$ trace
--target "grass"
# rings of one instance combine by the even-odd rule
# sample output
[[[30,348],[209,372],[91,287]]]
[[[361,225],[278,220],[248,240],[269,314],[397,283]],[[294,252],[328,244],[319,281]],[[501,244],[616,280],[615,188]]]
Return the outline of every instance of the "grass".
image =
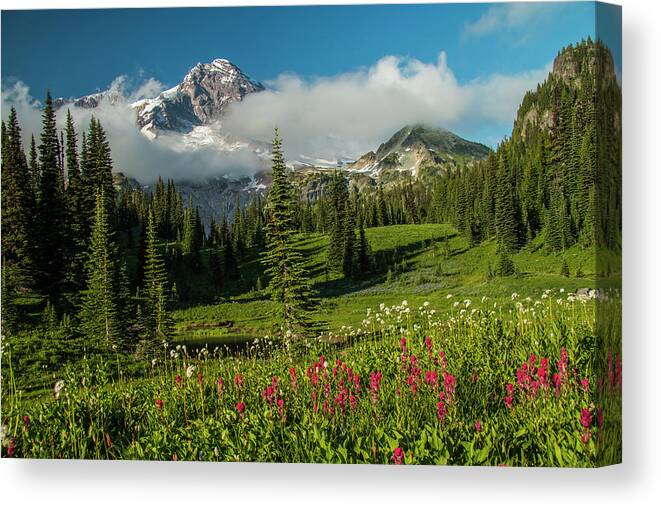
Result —
[[[179,346],[163,349],[145,379],[113,378],[113,362],[84,362],[66,372],[55,400],[26,403],[13,387],[11,356],[3,409],[3,454],[18,457],[110,459],[493,465],[534,466],[593,466],[617,461],[621,458],[620,439],[621,380],[619,356],[609,348],[607,362],[594,362],[594,299],[579,300],[560,292],[546,293],[536,300],[515,298],[503,304],[486,299],[477,303],[449,297],[452,309],[444,315],[424,303],[418,310],[405,303],[364,312],[365,322],[360,328],[344,329],[348,340],[340,346],[316,341],[295,349],[264,339],[239,356],[224,357],[206,349],[194,354]]]
[[[424,224],[420,225],[401,225],[371,228],[366,231],[377,266],[375,272],[348,279],[337,273],[327,273],[325,266],[328,239],[326,235],[313,234],[300,237],[299,246],[305,255],[314,290],[320,295],[321,303],[313,317],[326,323],[330,331],[336,332],[344,325],[356,326],[362,321],[364,309],[383,303],[393,305],[406,298],[414,307],[426,300],[433,302],[441,311],[448,309],[447,293],[474,299],[484,297],[507,299],[514,292],[525,294],[540,294],[544,289],[564,287],[569,291],[584,287],[595,288],[595,250],[574,247],[560,254],[546,254],[538,247],[518,252],[512,257],[520,273],[516,276],[503,278],[488,278],[489,264],[495,257],[496,246],[492,241],[470,249],[466,240],[448,224]],[[240,282],[229,282],[224,289],[225,302],[218,304],[204,304],[177,310],[174,314],[177,325],[176,342],[216,345],[233,343],[270,334],[275,324],[270,316],[272,306],[263,292],[244,291],[246,287],[254,287],[262,271],[259,261],[253,258],[246,261],[241,267],[244,279]],[[229,321],[233,324],[228,328],[207,329],[191,332],[186,329],[193,325]],[[572,276],[580,269],[584,277],[564,277],[560,275],[563,259],[567,260]],[[194,281],[198,286],[209,281]]]
[[[42,301],[35,298],[16,301],[35,329],[3,343],[3,454],[19,457],[367,463],[411,463],[549,466],[593,466],[621,460],[620,332],[618,300],[578,300],[571,292],[596,286],[595,250],[574,247],[560,254],[547,254],[536,244],[513,255],[518,274],[498,279],[489,275],[497,247],[491,241],[472,248],[451,226],[430,224],[381,227],[366,230],[375,258],[375,270],[349,279],[324,269],[328,238],[322,235],[302,235],[299,239],[320,304],[312,317],[327,324],[326,339],[305,343],[281,343],[268,338],[275,324],[271,316],[272,302],[255,287],[264,270],[256,257],[248,256],[241,265],[241,279],[225,281],[219,302],[203,303],[218,288],[196,271],[176,282],[192,300],[174,310],[175,334],[170,345],[152,359],[114,354],[71,360],[80,345],[69,339],[66,324],[52,328],[40,323]],[[66,387],[54,400],[52,390],[59,379]],[[597,314],[609,320],[598,337]],[[560,276],[563,260],[569,265],[571,277]]]

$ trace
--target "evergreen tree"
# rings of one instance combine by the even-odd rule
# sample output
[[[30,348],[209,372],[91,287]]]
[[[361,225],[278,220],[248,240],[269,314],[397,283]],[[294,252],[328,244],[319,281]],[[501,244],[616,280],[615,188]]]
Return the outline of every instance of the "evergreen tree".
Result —
[[[363,221],[361,221],[359,231],[359,243],[357,260],[357,264],[359,269],[362,274],[369,272],[372,268],[372,264],[371,249],[368,241],[366,235]]]
[[[517,250],[519,246],[519,230],[517,218],[517,205],[515,199],[514,187],[512,170],[509,164],[505,148],[499,148],[500,154],[495,212],[495,219],[497,240],[501,248],[511,251]]]
[[[277,306],[277,314],[283,332],[294,332],[297,328],[305,332],[310,328],[309,312],[312,302],[312,296],[303,260],[303,256],[295,246],[293,216],[294,211],[293,190],[287,174],[279,135],[276,129],[272,147],[273,162],[272,167],[272,186],[269,192],[267,205],[268,215],[266,238],[267,247],[262,259],[267,268],[266,272],[270,277],[268,291]]]
[[[347,200],[345,204],[343,235],[343,241],[344,245],[342,263],[342,271],[346,277],[352,277],[356,270],[357,252],[356,246],[357,242],[355,229],[356,225],[355,218],[355,211],[350,200]]]
[[[4,336],[10,336],[16,331],[18,320],[17,310],[14,299],[14,293],[13,288],[9,279],[9,271],[4,264],[0,274],[1,278],[1,293],[0,295],[2,304],[0,308],[0,327]]]
[[[67,256],[70,260],[66,275],[70,290],[79,291],[84,287],[85,281],[84,268],[88,244],[87,217],[86,217],[84,189],[81,177],[77,148],[77,138],[73,121],[70,111],[67,111],[66,128],[66,164],[68,184],[66,189],[67,207],[67,218],[70,231]]]
[[[99,121],[92,117],[87,138],[87,170],[95,193],[99,188],[104,196],[104,206],[106,206],[106,213],[114,227],[112,220],[115,216],[115,205],[116,193],[113,182],[111,150],[104,130]]]
[[[59,159],[59,144],[56,126],[55,113],[50,92],[47,92],[44,109],[42,114],[43,122],[39,148],[40,158],[40,173],[37,210],[36,214],[37,222],[35,235],[38,239],[38,256],[37,260],[40,291],[46,294],[55,301],[60,299],[66,272],[68,231],[66,201]]]
[[[31,137],[29,162],[30,178],[33,192],[36,196],[38,191],[39,185],[40,171],[38,153],[34,136],[33,134]]]
[[[347,214],[347,204],[349,201],[349,196],[346,178],[338,173],[334,173],[330,189],[330,200],[329,204],[332,218],[328,251],[327,258],[327,265],[329,270],[334,271],[345,272],[345,262],[347,251],[347,247],[345,244],[347,236],[346,224]]]
[[[231,279],[236,277],[238,273],[238,263],[234,252],[232,238],[231,240],[231,235],[226,217],[224,215],[221,227],[222,249],[223,269],[223,273],[226,278]]]
[[[511,258],[509,253],[510,249],[499,244],[497,251],[497,255],[496,266],[495,271],[498,276],[509,276],[515,273],[516,269],[514,264]]]
[[[118,251],[107,213],[105,197],[101,189],[97,194],[96,203],[95,220],[92,233],[88,260],[86,265],[87,279],[87,288],[83,293],[82,308],[80,314],[81,330],[86,337],[92,341],[93,346],[115,347],[120,345],[121,339],[127,325],[121,317],[122,292],[120,268],[118,258]]]
[[[167,297],[168,293],[167,286],[167,280],[164,263],[158,250],[156,231],[156,225],[153,210],[149,210],[146,237],[143,293],[145,300],[143,311],[143,318],[146,325],[148,335],[153,346],[158,338],[166,339],[171,335],[173,323],[168,310]]]
[[[35,242],[38,238],[35,234],[33,219],[35,211],[35,200],[30,182],[28,165],[21,144],[21,130],[19,126],[16,111],[12,106],[7,125],[3,130],[2,158],[2,247],[3,271],[8,270],[10,276],[8,282],[12,288],[20,288],[29,289],[34,286]]]

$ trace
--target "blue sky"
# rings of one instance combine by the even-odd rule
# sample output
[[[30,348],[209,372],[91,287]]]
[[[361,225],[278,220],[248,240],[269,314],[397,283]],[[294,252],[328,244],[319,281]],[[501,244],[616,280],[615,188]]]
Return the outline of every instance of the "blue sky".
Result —
[[[335,85],[331,92],[347,86],[340,76],[350,73],[355,93],[346,103],[362,103],[361,97],[378,96],[373,79],[389,79],[395,72],[397,86],[410,88],[416,93],[434,95],[437,86],[450,90],[438,95],[437,102],[415,103],[414,97],[401,99],[412,111],[438,108],[446,113],[422,118],[492,146],[509,133],[522,94],[544,78],[554,57],[563,46],[595,34],[595,4],[591,2],[561,3],[318,6],[296,7],[2,11],[2,77],[3,91],[20,80],[32,96],[41,99],[47,86],[55,96],[75,97],[107,88],[120,74],[135,86],[152,77],[164,88],[176,85],[193,65],[220,57],[230,59],[252,77],[280,90],[303,91],[308,108],[316,106],[314,98],[321,95],[327,79]],[[620,69],[619,10],[603,9],[598,16],[600,31],[608,37]],[[394,111],[391,116],[374,120],[385,126],[383,131],[374,128],[358,150],[394,128],[398,120]],[[392,100],[366,109],[366,114],[388,108]],[[415,115],[403,115],[402,121],[415,120]],[[607,24],[615,20],[616,30],[607,29]],[[293,75],[294,82],[283,77]],[[282,125],[287,118],[276,119]]]
[[[372,64],[384,55],[404,55],[431,62],[442,49],[448,53],[448,62],[459,80],[467,80],[495,72],[512,73],[535,68],[551,60],[560,48],[589,34],[594,37],[594,4],[588,2],[542,6],[539,17],[523,18],[519,26],[515,20],[504,20],[492,30],[470,36],[467,26],[486,15],[493,4],[388,5],[251,8],[141,9],[2,11],[2,78],[19,78],[34,89],[43,90],[50,85],[56,95],[77,96],[108,85],[116,75],[145,73],[167,84],[176,84],[193,64],[219,57],[229,58],[257,80],[268,80],[287,70],[305,77],[336,74]]]

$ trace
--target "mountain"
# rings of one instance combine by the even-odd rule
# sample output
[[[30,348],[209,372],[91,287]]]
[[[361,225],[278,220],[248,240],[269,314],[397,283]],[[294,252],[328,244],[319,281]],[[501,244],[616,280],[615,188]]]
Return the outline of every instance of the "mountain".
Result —
[[[488,146],[466,140],[447,130],[423,125],[409,125],[399,130],[387,141],[379,146],[377,150],[368,152],[354,162],[347,165],[346,169],[350,171],[368,173],[372,178],[382,180],[391,178],[402,172],[410,174],[416,178],[426,171],[432,172],[445,171],[457,168],[460,162],[469,162],[486,158],[492,150]]]
[[[229,60],[219,58],[207,63],[198,63],[187,73],[179,84],[155,96],[130,103],[116,88],[74,99],[56,99],[55,104],[57,108],[69,105],[89,109],[97,108],[103,103],[127,103],[135,113],[136,129],[152,141],[168,136],[167,142],[177,143],[177,150],[213,149],[224,153],[235,152],[249,152],[254,155],[255,167],[251,174],[244,177],[224,175],[219,167],[219,174],[202,181],[187,181],[184,175],[177,182],[178,188],[198,206],[203,220],[207,222],[213,217],[218,221],[223,213],[232,212],[237,203],[245,203],[253,193],[263,194],[270,184],[270,145],[252,140],[239,138],[223,129],[223,116],[231,103],[240,101],[251,94],[263,91],[264,86],[250,77]],[[378,182],[390,183],[408,175],[415,177],[456,169],[460,163],[482,159],[490,153],[490,149],[483,145],[466,140],[447,130],[420,125],[410,125],[401,129],[376,149],[355,160],[326,160],[311,154],[301,154],[297,160],[288,160],[288,165],[294,172],[296,182],[312,199],[321,194],[326,183],[322,173],[337,169],[346,170],[351,180],[359,186],[373,186]],[[140,184],[123,176],[118,181],[123,185],[135,186]],[[158,169],[154,167],[154,181],[158,175]]]
[[[228,105],[240,100],[250,94],[265,90],[264,86],[247,75],[236,65],[225,59],[216,59],[209,63],[198,63],[186,74],[181,83],[151,98],[142,99],[129,104],[136,114],[136,126],[147,137],[152,140],[165,133],[174,134],[184,150],[193,150],[204,147],[210,147],[221,152],[249,151],[255,154],[258,160],[264,161],[268,159],[268,145],[250,140],[238,138],[222,130],[220,121]],[[104,102],[112,104],[125,103],[127,99],[115,88],[74,99],[59,98],[53,101],[56,109],[70,105],[87,109],[97,108]],[[263,169],[269,164],[261,164],[256,170]]]
[[[187,133],[200,126],[209,125],[219,120],[230,103],[241,100],[249,94],[264,91],[264,86],[243,73],[241,69],[226,59],[216,59],[209,63],[199,63],[188,72],[181,83],[151,99],[144,99],[131,104],[137,113],[137,122],[143,133],[156,136],[159,130],[167,130]]]

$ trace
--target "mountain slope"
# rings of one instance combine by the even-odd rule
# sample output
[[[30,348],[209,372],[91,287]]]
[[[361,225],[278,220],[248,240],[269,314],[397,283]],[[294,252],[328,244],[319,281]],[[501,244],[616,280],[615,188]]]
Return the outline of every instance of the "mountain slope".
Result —
[[[396,132],[389,140],[381,144],[378,149],[367,153],[354,162],[346,166],[347,170],[367,173],[374,178],[383,179],[394,172],[407,172],[416,177],[421,175],[421,171],[425,170],[448,171],[458,167],[459,162],[485,159],[491,151],[487,146],[466,140],[447,130],[423,125],[409,125]]]

